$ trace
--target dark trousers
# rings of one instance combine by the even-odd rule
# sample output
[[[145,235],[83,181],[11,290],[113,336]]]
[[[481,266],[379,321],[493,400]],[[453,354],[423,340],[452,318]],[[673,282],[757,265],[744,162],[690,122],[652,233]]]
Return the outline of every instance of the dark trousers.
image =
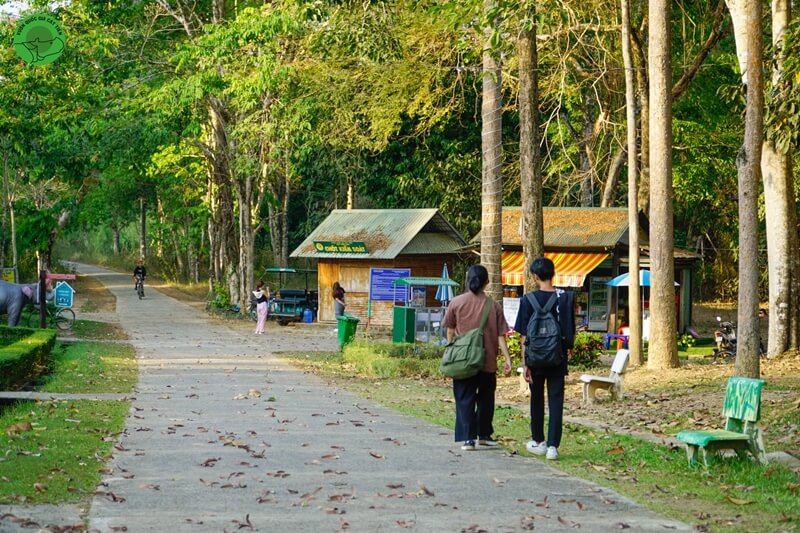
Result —
[[[455,435],[455,441],[465,441],[491,437],[493,433],[493,428],[492,424],[495,405],[496,374],[481,371],[475,376],[461,380],[453,379],[453,389],[456,408]]]
[[[550,375],[546,374],[536,373],[532,376],[530,405],[531,419],[530,427],[532,439],[537,442],[545,441],[543,430],[544,424],[544,390],[546,382],[549,412],[547,446],[559,447],[561,441],[564,397],[565,375],[559,371]]]

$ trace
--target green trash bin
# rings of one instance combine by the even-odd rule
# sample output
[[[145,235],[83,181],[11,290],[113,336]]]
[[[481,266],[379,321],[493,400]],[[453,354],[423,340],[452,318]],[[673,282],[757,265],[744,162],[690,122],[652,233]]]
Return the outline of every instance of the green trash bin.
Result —
[[[393,342],[398,343],[415,343],[416,308],[396,306],[393,311]]]
[[[347,315],[342,315],[337,317],[338,327],[338,341],[340,349],[352,341],[355,335],[357,326],[360,320],[355,317]]]

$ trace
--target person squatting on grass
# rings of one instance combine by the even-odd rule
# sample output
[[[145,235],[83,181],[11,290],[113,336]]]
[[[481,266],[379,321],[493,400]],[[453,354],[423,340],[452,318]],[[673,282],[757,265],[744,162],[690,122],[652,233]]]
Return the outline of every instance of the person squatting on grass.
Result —
[[[464,379],[453,379],[453,390],[456,407],[455,442],[463,442],[462,450],[474,450],[476,444],[487,446],[497,446],[496,442],[493,438],[493,420],[495,401],[498,345],[505,358],[503,369],[505,375],[510,374],[511,364],[505,334],[509,329],[500,304],[493,300],[484,329],[484,338],[485,360],[483,368],[477,375]],[[479,327],[487,298],[484,290],[488,282],[488,273],[485,267],[474,264],[467,273],[467,284],[469,291],[454,298],[448,306],[443,325],[447,328],[447,340],[451,343],[456,335],[460,335]]]
[[[549,258],[537,258],[531,265],[530,270],[539,287],[537,291],[525,294],[521,299],[516,323],[514,328],[520,335],[524,354],[528,344],[526,337],[529,323],[534,314],[534,307],[529,298],[535,298],[541,308],[545,307],[552,296],[556,294],[557,302],[550,311],[554,316],[560,328],[561,363],[551,368],[530,369],[527,356],[523,375],[530,387],[531,439],[526,446],[528,451],[537,455],[545,455],[547,459],[554,460],[558,458],[558,448],[561,443],[564,396],[565,377],[568,372],[567,360],[572,354],[575,334],[574,305],[574,293],[555,288],[552,282],[555,275],[555,265]],[[544,437],[544,389],[546,383],[549,413],[547,440]]]

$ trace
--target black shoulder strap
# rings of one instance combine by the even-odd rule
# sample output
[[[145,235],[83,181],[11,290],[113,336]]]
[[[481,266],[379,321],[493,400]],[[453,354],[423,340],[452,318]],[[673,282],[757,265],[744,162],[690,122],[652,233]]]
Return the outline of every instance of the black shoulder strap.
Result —
[[[535,296],[535,293],[531,292],[526,295],[531,303],[533,307],[535,312],[540,313],[549,313],[553,308],[557,302],[558,298],[558,294],[555,292],[550,296],[544,307],[539,304],[538,300]]]

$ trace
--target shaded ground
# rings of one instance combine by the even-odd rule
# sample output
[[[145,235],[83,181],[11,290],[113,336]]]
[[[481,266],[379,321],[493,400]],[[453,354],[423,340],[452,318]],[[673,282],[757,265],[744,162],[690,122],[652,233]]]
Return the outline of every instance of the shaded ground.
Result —
[[[84,275],[78,274],[75,280],[69,282],[76,291],[74,297],[73,307],[77,315],[80,312],[88,313],[107,312],[113,313],[116,308],[116,298],[105,286],[94,278]]]
[[[643,368],[630,370],[624,377],[624,399],[619,402],[602,401],[588,406],[582,404],[582,384],[578,381],[581,371],[572,371],[567,380],[565,415],[609,423],[619,428],[661,436],[665,434],[673,435],[682,429],[720,428],[724,423],[721,414],[726,382],[733,370],[733,364],[712,364],[706,360],[692,358],[690,363],[676,369],[653,371]],[[762,376],[768,383],[762,394],[762,424],[767,451],[781,450],[800,458],[800,378],[800,358],[787,357],[775,360],[762,360]],[[528,403],[527,395],[521,393],[517,377],[498,379],[498,401],[513,404]],[[602,375],[608,370],[599,370],[591,373]]]

